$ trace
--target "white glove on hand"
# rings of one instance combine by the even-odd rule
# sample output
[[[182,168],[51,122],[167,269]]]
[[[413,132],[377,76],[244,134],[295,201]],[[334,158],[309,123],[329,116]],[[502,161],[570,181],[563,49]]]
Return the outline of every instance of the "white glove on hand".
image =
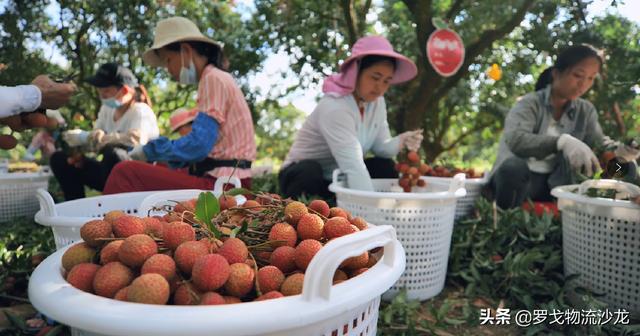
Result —
[[[591,177],[595,173],[600,170],[599,162],[597,158],[590,148],[584,143],[569,134],[562,134],[557,141],[557,149],[563,152],[564,155],[569,162],[572,168],[584,173],[586,176]]]
[[[640,156],[640,150],[628,145],[620,144],[619,145],[614,152],[615,156],[620,158],[625,162],[629,162],[636,161]]]
[[[90,132],[84,131],[79,129],[76,129],[63,132],[62,137],[63,139],[69,146],[74,147],[85,145],[88,143]]]
[[[400,141],[400,149],[405,147],[411,151],[419,151],[420,147],[423,140],[423,132],[422,128],[417,130],[405,132],[399,135]]]
[[[146,161],[146,156],[143,150],[143,145],[136,145],[132,150],[128,152],[128,154],[133,160]]]

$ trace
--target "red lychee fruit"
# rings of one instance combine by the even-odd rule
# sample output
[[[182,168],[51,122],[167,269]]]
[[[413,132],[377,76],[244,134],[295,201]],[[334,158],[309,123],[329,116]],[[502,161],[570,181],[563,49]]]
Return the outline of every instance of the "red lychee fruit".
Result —
[[[163,235],[163,240],[167,248],[174,250],[181,244],[186,241],[195,241],[195,231],[192,226],[186,223],[177,221],[178,222],[173,222],[166,226]]]
[[[116,219],[122,216],[124,216],[127,214],[122,211],[118,210],[114,210],[107,212],[102,219],[108,222],[112,225],[114,224]]]
[[[158,248],[156,243],[153,238],[145,234],[135,234],[125,239],[118,251],[118,259],[127,266],[134,267],[139,267],[150,257],[158,253]]]
[[[324,234],[326,238],[331,239],[339,237],[359,231],[358,228],[351,224],[346,218],[340,217],[332,217],[325,223],[324,228]]]
[[[115,237],[121,238],[125,238],[131,236],[135,234],[144,234],[145,230],[145,224],[141,218],[133,216],[125,215],[116,218],[112,223],[112,227]]]
[[[419,162],[420,159],[418,153],[414,151],[409,151],[407,154],[407,160],[412,163],[416,163]]]
[[[262,208],[260,203],[255,200],[248,200],[241,206],[244,208],[248,208],[253,211],[260,211],[264,208]]]
[[[296,269],[295,258],[295,248],[290,246],[282,246],[275,249],[271,255],[270,260],[270,264],[280,269],[283,273],[287,273],[291,272]]]
[[[304,273],[295,273],[288,276],[284,281],[281,287],[280,291],[284,296],[288,296],[297,295],[302,293],[304,278]]]
[[[114,299],[120,301],[128,301],[127,298],[127,293],[129,288],[128,286],[121,289],[115,294]]]
[[[328,217],[330,213],[330,208],[328,204],[328,203],[323,200],[314,200],[309,204],[308,208],[312,210],[325,217]]]
[[[234,263],[229,266],[230,270],[229,276],[224,286],[225,289],[228,294],[239,297],[242,297],[248,293],[253,289],[255,275],[254,271],[251,267],[244,263]]]
[[[222,297],[219,293],[213,292],[207,292],[201,295],[200,305],[219,305],[226,304],[226,302],[223,296]]]
[[[297,201],[293,201],[286,205],[284,211],[285,220],[290,224],[296,226],[299,220],[303,215],[308,213],[308,210],[305,204]]]
[[[234,296],[223,296],[224,300],[225,300],[225,304],[231,304],[242,303],[242,301],[238,298]]]
[[[153,237],[157,238],[161,238],[163,237],[163,233],[164,227],[162,223],[159,219],[152,217],[145,217],[141,219],[144,222],[145,226],[145,233]]]
[[[176,273],[176,264],[174,260],[170,257],[164,254],[155,254],[148,258],[143,264],[141,268],[141,274],[155,273],[161,275],[169,281],[175,277]]]
[[[294,259],[297,267],[302,270],[306,270],[306,269],[314,256],[322,247],[322,243],[316,240],[309,239],[301,242],[295,249],[295,255]]]
[[[333,207],[331,208],[330,209],[330,213],[328,217],[330,218],[337,217],[342,217],[349,220],[350,216],[349,212],[342,208],[338,207]]]
[[[118,255],[118,251],[124,240],[116,240],[110,242],[101,249],[100,256],[100,264],[104,265],[110,262],[119,261]]]
[[[177,288],[174,294],[173,299],[173,303],[176,305],[196,305],[200,303],[201,292],[190,283],[183,283]]]
[[[109,298],[113,298],[116,293],[121,289],[129,285],[134,278],[134,274],[127,266],[120,262],[111,262],[101,267],[95,274],[93,285],[94,291],[97,295]]]
[[[192,280],[195,286],[203,291],[214,291],[223,286],[228,279],[229,278],[230,270],[229,264],[225,258],[218,254],[207,254],[209,255],[202,256],[197,259],[192,270]]]
[[[281,270],[275,266],[271,265],[267,265],[259,269],[257,274],[257,278],[259,289],[261,293],[266,293],[279,290],[285,278],[285,277]]]
[[[341,263],[340,267],[349,270],[353,270],[367,267],[367,266],[369,259],[369,252],[365,252],[357,256],[348,258]]]
[[[338,268],[334,274],[333,280],[333,284],[335,284],[339,281],[344,281],[348,280],[348,275],[343,271],[339,269]]]
[[[235,198],[235,197],[228,195],[224,194],[219,197],[220,210],[222,211],[227,209],[232,208],[237,206],[237,202]]]
[[[360,268],[353,270],[350,274],[350,278],[356,277],[357,276],[361,274],[366,272],[369,269],[365,267],[366,268]]]
[[[177,267],[183,272],[189,275],[191,274],[193,266],[198,258],[205,255],[209,254],[209,250],[207,244],[201,241],[187,241],[177,246],[179,247],[175,250],[174,257]]]
[[[89,293],[93,293],[93,281],[96,273],[101,266],[91,263],[81,263],[76,265],[75,265],[67,275],[66,280],[74,287],[81,290]]]
[[[269,241],[271,241],[271,246],[276,247],[284,246],[288,246],[295,247],[297,240],[297,233],[294,227],[286,223],[277,223],[272,226],[269,235]]]
[[[359,230],[360,231],[364,230],[368,228],[368,225],[365,219],[361,217],[353,217],[350,222],[351,222],[352,225],[356,226]]]
[[[271,291],[264,294],[255,299],[254,301],[261,301],[279,298],[284,297],[284,296],[281,292],[277,291]]]
[[[150,273],[141,275],[132,281],[127,292],[127,300],[131,302],[151,304],[158,304],[163,305],[167,303],[170,295],[169,283],[167,281],[162,275],[154,273]]]
[[[102,220],[91,220],[83,225],[80,230],[80,236],[89,246],[94,247],[98,247],[103,245],[106,242],[97,239],[101,238],[111,238],[113,234],[111,225],[109,222]]]
[[[94,248],[90,247],[86,242],[82,242],[76,244],[72,246],[63,254],[61,262],[63,267],[66,271],[70,271],[75,265],[82,263],[91,263],[94,257],[96,252]]]
[[[315,214],[304,214],[298,222],[297,229],[298,236],[300,240],[311,239],[318,240],[322,239],[323,235],[324,222],[323,222],[322,218]]]
[[[226,258],[229,264],[241,263],[245,261],[248,257],[248,251],[247,247],[243,241],[239,239],[234,237],[235,238],[228,238],[218,250],[218,254],[219,254]]]

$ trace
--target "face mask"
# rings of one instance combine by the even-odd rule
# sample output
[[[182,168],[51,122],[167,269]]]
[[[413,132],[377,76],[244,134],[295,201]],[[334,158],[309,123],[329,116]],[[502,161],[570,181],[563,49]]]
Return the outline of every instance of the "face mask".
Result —
[[[182,50],[180,51],[181,55],[181,64],[182,64],[179,76],[179,83],[181,84],[188,85],[197,84],[197,78],[195,66],[193,60],[190,60],[189,68],[185,68],[184,65],[184,61],[183,54]]]
[[[122,102],[114,98],[109,98],[105,99],[101,99],[102,104],[103,104],[108,107],[116,109],[122,106],[123,104]]]

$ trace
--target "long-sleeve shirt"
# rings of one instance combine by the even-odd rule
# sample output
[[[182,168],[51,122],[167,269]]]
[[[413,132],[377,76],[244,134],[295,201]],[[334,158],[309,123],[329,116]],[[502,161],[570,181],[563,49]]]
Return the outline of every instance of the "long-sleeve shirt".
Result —
[[[134,146],[138,144],[145,144],[150,140],[159,137],[159,130],[156,117],[150,106],[144,103],[138,102],[134,102],[124,114],[116,121],[114,117],[116,110],[112,108],[102,105],[98,114],[98,116],[93,129],[99,129],[105,132],[105,135],[100,142],[100,146],[110,143],[120,143],[130,146]]]
[[[11,116],[24,112],[31,112],[36,110],[41,104],[41,91],[34,85],[21,85],[13,87],[5,86],[0,86],[0,118],[3,118]]]
[[[500,140],[498,156],[492,170],[492,174],[507,158],[515,156],[531,161],[544,160],[554,154],[558,154],[557,143],[558,139],[561,134],[567,133],[580,140],[591,147],[599,145],[603,142],[604,135],[598,120],[597,112],[594,106],[587,100],[580,98],[569,102],[557,124],[557,135],[552,134],[548,131],[554,112],[550,97],[550,85],[546,88],[526,95],[510,110],[506,118],[503,134]],[[567,180],[571,179],[567,176],[563,176]]]
[[[364,161],[364,156],[370,151],[380,157],[391,158],[399,152],[399,137],[391,137],[387,119],[386,103],[383,97],[365,104],[364,112],[361,116],[357,103],[352,95],[339,96],[325,95],[300,129],[283,165],[285,167],[295,162],[306,160],[315,160],[322,166],[324,178],[329,181],[334,169],[339,168],[346,175],[349,188],[369,191],[373,190],[372,182]]]

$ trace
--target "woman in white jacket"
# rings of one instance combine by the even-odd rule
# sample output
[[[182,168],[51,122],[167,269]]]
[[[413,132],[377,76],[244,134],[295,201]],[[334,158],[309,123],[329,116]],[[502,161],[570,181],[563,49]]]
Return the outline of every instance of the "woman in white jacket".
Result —
[[[341,65],[339,73],[329,76],[323,84],[324,96],[298,133],[279,174],[279,180],[282,194],[288,197],[297,198],[303,194],[330,197],[328,189],[333,169],[339,168],[346,175],[349,188],[371,191],[373,187],[371,178],[393,178],[398,176],[394,169],[394,163],[391,159],[405,146],[418,147],[422,139],[422,130],[406,132],[396,137],[391,137],[387,120],[386,104],[383,96],[391,84],[398,84],[412,79],[418,73],[415,64],[406,57],[394,51],[391,45],[383,36],[368,36],[360,39],[353,46],[351,56]],[[375,157],[364,159],[367,152],[372,152]]]

